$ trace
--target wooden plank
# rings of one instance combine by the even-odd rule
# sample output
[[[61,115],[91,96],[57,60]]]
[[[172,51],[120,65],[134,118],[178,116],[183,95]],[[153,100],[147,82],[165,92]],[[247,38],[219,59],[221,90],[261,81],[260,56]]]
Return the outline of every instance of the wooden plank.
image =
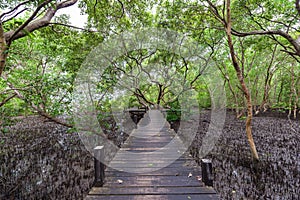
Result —
[[[109,163],[109,166],[112,167],[112,165],[119,165],[128,166],[139,167],[139,165],[145,166],[143,165],[146,164],[153,164],[168,163],[169,166],[175,165],[186,166],[197,166],[196,164],[190,161],[184,160],[180,160],[166,159],[160,159],[154,160],[145,158],[140,160],[133,160],[129,161],[124,158],[123,160],[122,157],[118,157],[120,158],[116,159]]]
[[[121,162],[114,162],[109,165],[112,168],[121,168],[125,170],[127,168],[165,168],[179,168],[188,167],[192,168],[193,167],[198,167],[194,165],[196,164],[191,164],[187,162],[183,162],[177,161],[172,163],[164,161],[165,162],[152,161],[142,162],[142,161],[137,163],[133,162],[134,163],[128,163],[120,161]]]
[[[148,148],[154,148],[158,150],[165,147],[169,142],[164,142],[166,143],[146,143],[134,144],[130,145],[130,148],[143,148],[147,149]],[[146,148],[144,147],[148,147]]]
[[[168,170],[166,171],[160,171],[160,168],[156,168],[152,167],[153,168],[147,167],[149,168],[142,168],[144,169],[138,168],[121,168],[117,170],[113,171],[107,171],[108,175],[109,173],[113,174],[111,173],[123,172],[121,173],[126,172],[130,174],[143,175],[145,174],[150,175],[174,175],[178,174],[187,173],[187,174],[191,172],[192,174],[193,169],[185,169],[184,171],[182,170],[176,170],[176,168],[168,168]]]
[[[127,157],[118,157],[112,161],[110,161],[114,163],[121,162],[125,162],[132,163],[139,162],[143,163],[146,162],[150,163],[148,162],[153,162],[153,160],[151,159],[146,158],[138,159],[133,158],[127,159],[125,158]],[[168,157],[170,158],[162,158],[158,160],[157,158],[156,162],[160,163],[158,162],[169,162],[167,161],[174,162],[172,161],[176,162],[192,162],[192,159],[186,159],[180,158],[175,160],[177,161],[174,161],[174,158],[172,157]]]
[[[160,155],[160,157],[162,158],[165,156],[161,156],[161,154],[165,155],[166,156],[170,156],[178,158],[181,157],[190,157],[192,156],[182,149],[181,150],[175,147],[168,147],[161,149],[160,147],[159,149],[154,147],[149,148],[147,147],[143,147],[141,148],[123,148],[118,151],[118,155],[122,155],[123,154],[128,155],[128,151],[130,150],[134,151],[133,150],[137,152],[138,153],[134,154],[140,158],[148,157],[146,156],[151,155]],[[152,152],[145,153],[144,150],[152,150]],[[141,152],[138,152],[139,151]]]
[[[136,134],[130,134],[130,138],[126,139],[128,140],[124,142],[125,146],[128,142],[129,141],[140,140],[140,142],[144,140],[145,141],[149,141],[153,139],[170,139],[170,140],[174,138],[175,136],[170,134],[162,133],[153,134],[151,133],[152,134],[148,133],[150,134],[142,133],[138,133]]]
[[[151,160],[151,158],[159,158],[156,160],[169,160],[171,159],[175,161],[175,160],[179,160],[194,161],[192,157],[191,156],[187,156],[184,158],[175,154],[176,155],[172,154],[174,153],[164,154],[164,152],[157,152],[153,153],[149,152],[136,152],[135,156],[133,156],[130,154],[128,153],[134,153],[130,151],[131,152],[127,152],[122,155],[122,153],[120,153],[114,157],[114,159],[110,162],[112,162],[115,160],[121,160],[125,159],[129,161],[128,162],[132,161],[145,160]],[[139,154],[143,154],[144,155],[139,155]]]
[[[215,190],[214,192],[210,187],[127,187],[123,188],[115,187],[117,188],[103,187],[93,187],[89,194],[90,195],[95,195],[99,194],[104,195],[104,194],[109,195],[141,195],[145,194],[150,195],[158,195],[156,194],[163,195],[163,194],[170,195],[174,195],[195,194],[215,194]]]
[[[163,138],[161,139],[157,138],[155,139],[137,139],[133,141],[129,141],[128,144],[124,145],[123,148],[129,146],[127,147],[131,147],[131,145],[136,144],[136,145],[139,144],[148,144],[146,145],[153,144],[159,144],[157,145],[162,144],[169,143],[173,140],[171,138],[165,139],[167,138]]]
[[[163,195],[159,194],[161,195],[123,195],[97,196],[99,195],[94,196],[90,195],[85,198],[85,200],[216,200],[220,198],[216,195],[210,194],[195,194],[175,195]]]
[[[168,164],[156,164],[150,163],[149,164],[145,164],[143,165],[141,163],[138,167],[134,166],[126,165],[128,166],[112,165],[114,167],[110,169],[117,169],[120,171],[124,171],[128,170],[128,172],[133,172],[132,170],[137,169],[143,170],[144,172],[155,171],[163,173],[165,171],[189,171],[196,170],[200,171],[200,169],[199,168],[186,165],[184,168],[183,165],[171,165],[164,167],[162,167]],[[141,167],[139,166],[143,166],[143,168],[144,169],[140,169]],[[134,171],[135,174],[137,172],[135,171]],[[108,170],[106,171],[110,171],[112,170]]]
[[[162,158],[165,157],[160,155],[162,154],[166,156],[170,156],[178,158],[184,156],[182,155],[186,155],[186,157],[191,157],[183,150],[185,149],[180,149],[176,147],[170,147],[170,146],[168,147],[159,148],[155,147],[140,147],[126,148],[119,150],[116,156],[121,156],[122,154],[130,158],[130,157],[134,157],[136,156],[140,158],[144,158],[144,157],[157,155]],[[128,154],[128,151],[132,150],[130,151],[136,151],[136,154],[135,152],[134,156]],[[152,152],[149,152],[147,153],[143,151],[148,150],[148,151],[152,150]]]
[[[173,165],[176,164],[180,164],[186,166],[198,166],[194,163],[193,163],[190,161],[182,159],[180,161],[179,159],[175,160],[171,158],[169,159],[163,158],[165,159],[159,159],[159,158],[152,160],[154,159],[149,159],[145,158],[140,160],[130,160],[130,161],[125,158],[127,157],[121,158],[123,157],[117,157],[119,158],[115,159],[111,162],[110,163],[110,167],[112,163],[113,164],[124,164],[124,166],[131,165],[139,166],[135,164],[151,164],[156,163],[154,164],[164,163],[168,163]]]
[[[159,170],[150,172],[138,173],[139,174],[133,173],[128,173],[127,171],[123,171],[111,170],[106,171],[106,177],[112,176],[115,177],[134,176],[188,176],[191,172],[193,176],[200,176],[201,174],[201,173],[198,169],[194,169],[188,170],[190,169],[179,170],[175,168],[170,168],[167,170]]]
[[[153,148],[154,150],[160,150],[165,152],[166,154],[168,150],[169,154],[170,153],[174,152],[175,153],[178,151],[182,152],[186,152],[185,151],[182,146],[182,144],[180,144],[175,141],[169,141],[167,142],[159,143],[155,143],[156,145],[150,143],[152,142],[147,143],[143,143],[139,144],[133,143],[129,145],[131,146],[124,146],[126,147],[119,150],[121,151],[128,150],[128,148],[131,149],[135,149],[140,148],[141,151],[145,149]],[[156,152],[152,152],[155,153],[157,153]]]
[[[141,152],[135,156],[133,156],[129,155],[127,151],[125,152],[120,152],[120,151],[117,153],[119,154],[114,157],[113,161],[117,160],[121,160],[126,159],[128,162],[133,161],[151,160],[154,156],[156,156],[160,159],[157,160],[175,160],[173,159],[179,160],[194,161],[191,155],[181,156],[178,159],[178,156],[173,154],[164,154],[164,152],[156,152],[150,153],[150,156],[145,153],[146,152]],[[140,155],[141,154],[143,155]],[[162,156],[163,155],[165,156]]]
[[[129,177],[107,177],[106,181],[105,183],[106,187],[110,187],[114,188],[119,187],[134,187],[138,186],[141,187],[145,186],[152,187],[177,187],[182,186],[180,187],[186,186],[184,187],[190,186],[188,187],[194,186],[192,187],[202,186],[203,188],[204,184],[200,181],[199,182],[198,177],[194,176],[190,177],[186,176],[131,176]]]
[[[137,163],[140,161],[149,161],[153,162],[158,161],[156,162],[168,161],[170,160],[175,162],[180,161],[184,161],[188,163],[193,164],[196,166],[198,166],[191,157],[182,158],[182,156],[179,157],[178,155],[174,154],[169,154],[165,156],[164,152],[154,153],[142,152],[134,154],[129,154],[128,152],[124,153],[125,154],[120,153],[114,157],[114,159],[109,163],[113,163],[117,161],[127,161],[127,163]]]
[[[124,150],[117,152],[119,153],[115,155],[115,158],[122,157],[127,158],[130,160],[139,159],[146,159],[150,156],[156,156],[161,158],[159,159],[169,158],[173,158],[190,160],[193,159],[192,156],[180,151],[176,153],[170,152],[170,150],[166,149],[164,150],[149,152],[143,152],[141,151],[136,153],[135,156],[130,155],[126,149],[126,151]],[[137,150],[134,151],[138,151],[138,148]],[[151,148],[148,149],[151,150]],[[162,156],[163,155],[165,156]]]
[[[172,136],[164,135],[160,135],[162,136],[145,136],[138,138],[132,138],[135,136],[130,136],[127,140],[123,145],[122,147],[123,147],[130,144],[130,143],[137,142],[144,142],[149,143],[154,142],[161,143],[170,141],[175,138]]]

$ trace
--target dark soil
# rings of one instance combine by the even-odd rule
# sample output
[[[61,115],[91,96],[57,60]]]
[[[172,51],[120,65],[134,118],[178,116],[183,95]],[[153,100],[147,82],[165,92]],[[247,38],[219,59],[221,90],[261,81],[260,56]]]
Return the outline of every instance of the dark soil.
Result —
[[[0,199],[66,199],[83,199],[92,187],[94,179],[94,161],[92,155],[86,150],[77,133],[72,132],[67,128],[57,124],[38,116],[32,116],[19,119],[17,123],[10,126],[4,126],[0,127]],[[136,126],[126,125],[127,129],[123,130],[122,135],[118,128],[118,124],[114,121],[112,116],[107,115],[104,120],[100,120],[100,125],[109,139],[119,146],[128,136],[127,132],[131,132]],[[137,123],[143,115],[143,114],[137,115]]]
[[[37,117],[29,117],[16,125],[8,127],[0,132],[0,199],[83,199],[92,186],[93,180],[93,158],[86,150],[76,133],[69,133],[67,128],[61,126]],[[261,161],[256,163],[252,160],[244,129],[244,121],[237,119],[228,111],[222,136],[212,152],[206,157],[212,159],[214,170],[214,186],[223,200],[224,199],[300,199],[300,134],[300,125],[299,120],[288,120],[283,117],[272,117],[272,113],[255,117],[253,123],[253,133]],[[200,117],[200,124],[197,136],[190,150],[195,159],[199,162],[198,149],[201,144],[201,138],[205,135],[210,119],[209,112],[204,112]],[[112,139],[116,140],[119,136],[108,131]],[[180,125],[173,122],[173,126]]]
[[[289,120],[277,113],[265,113],[253,119],[253,135],[261,161],[256,162],[252,159],[245,132],[245,121],[236,119],[233,113],[227,113],[226,122],[223,131],[223,133],[214,149],[207,157],[212,159],[214,170],[214,186],[220,195],[222,199],[300,199],[300,120]],[[189,150],[199,163],[198,150],[209,124],[208,121],[210,120],[209,113],[205,113],[200,116],[200,125],[195,141]]]
[[[88,192],[93,182],[93,158],[85,149],[80,140],[77,134],[72,133],[68,133],[68,129],[59,125],[46,121],[39,117],[28,117],[15,125],[7,127],[0,132],[0,199],[83,199]]]

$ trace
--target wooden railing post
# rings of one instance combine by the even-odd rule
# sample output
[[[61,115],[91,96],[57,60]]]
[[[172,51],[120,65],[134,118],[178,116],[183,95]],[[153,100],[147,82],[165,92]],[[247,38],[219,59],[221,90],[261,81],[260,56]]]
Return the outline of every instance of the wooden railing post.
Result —
[[[97,187],[102,187],[104,183],[105,175],[104,171],[105,169],[105,165],[102,163],[104,159],[104,146],[98,146],[94,148],[94,165],[95,175],[94,186]]]
[[[212,164],[211,160],[207,159],[203,159],[201,160],[202,176],[202,181],[203,181],[205,185],[209,186],[213,186],[213,182],[212,169]]]

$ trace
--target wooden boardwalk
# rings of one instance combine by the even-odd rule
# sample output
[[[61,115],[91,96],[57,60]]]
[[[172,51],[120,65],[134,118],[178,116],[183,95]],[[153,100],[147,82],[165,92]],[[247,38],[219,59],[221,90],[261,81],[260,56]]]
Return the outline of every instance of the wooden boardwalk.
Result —
[[[181,140],[176,135],[174,131],[170,128],[168,123],[161,112],[157,110],[150,110],[140,122],[135,130],[131,134],[118,153],[107,168],[105,172],[105,182],[103,187],[93,187],[86,198],[88,200],[104,199],[109,200],[174,200],[197,199],[201,200],[210,199],[218,199],[218,196],[212,187],[205,186],[201,179],[201,169],[193,160],[181,147]]]

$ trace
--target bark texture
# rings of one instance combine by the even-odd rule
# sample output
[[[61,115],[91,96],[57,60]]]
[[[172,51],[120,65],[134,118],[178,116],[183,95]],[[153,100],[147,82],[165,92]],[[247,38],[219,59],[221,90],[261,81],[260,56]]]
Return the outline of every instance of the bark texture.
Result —
[[[252,129],[251,124],[253,116],[253,108],[251,99],[251,95],[245,83],[243,73],[240,67],[236,57],[231,34],[231,21],[230,0],[227,0],[226,4],[227,10],[227,22],[225,26],[228,43],[229,48],[232,61],[234,67],[239,81],[241,85],[245,97],[247,102],[247,111],[246,128],[246,132],[248,140],[253,157],[257,160],[259,160],[259,158],[254,141],[252,134]]]
[[[6,40],[4,36],[4,32],[2,24],[1,20],[0,23],[0,77],[4,69],[6,61],[7,55],[7,47]]]

